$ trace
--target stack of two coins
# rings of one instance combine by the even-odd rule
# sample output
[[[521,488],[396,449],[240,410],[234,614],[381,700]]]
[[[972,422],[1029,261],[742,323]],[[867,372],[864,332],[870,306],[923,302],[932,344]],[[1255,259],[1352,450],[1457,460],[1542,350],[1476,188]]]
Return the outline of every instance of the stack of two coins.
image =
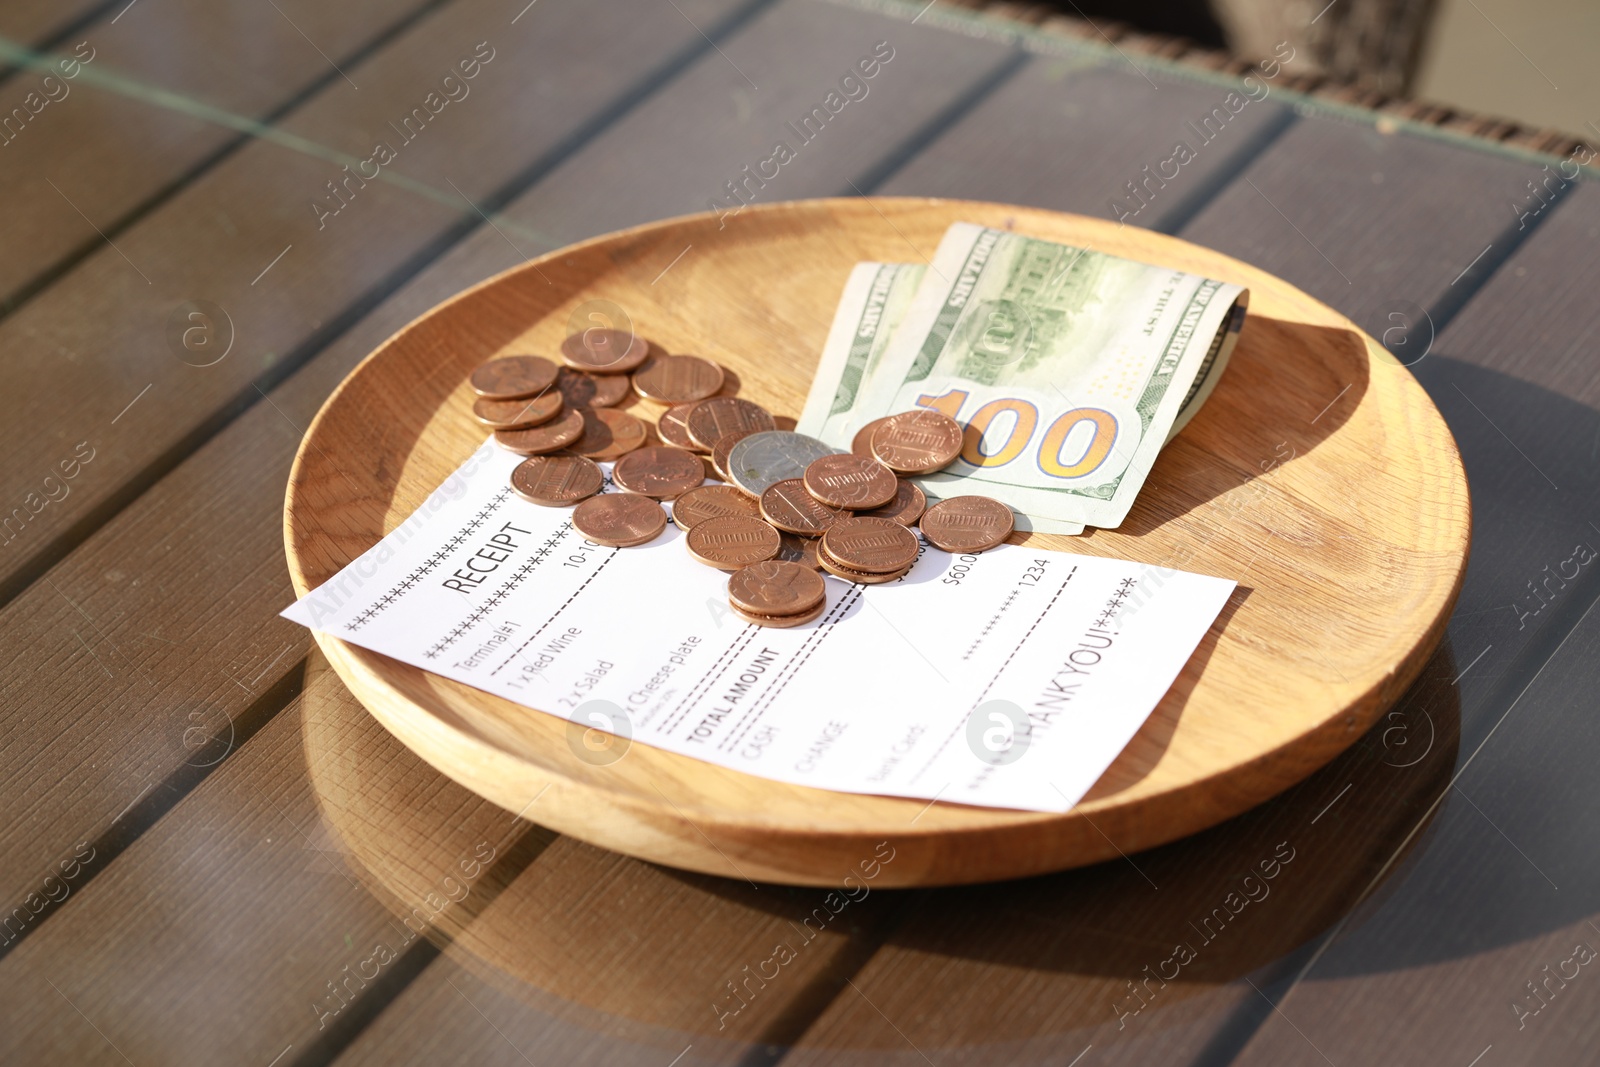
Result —
[[[836,521],[824,532],[818,544],[817,561],[829,573],[846,580],[862,584],[881,584],[897,580],[906,574],[919,557],[921,544],[909,528],[891,519],[869,516],[853,516]]]
[[[729,579],[728,590],[730,607],[739,617],[757,625],[782,628],[803,625],[818,618],[826,608],[826,589],[823,579],[815,570],[800,563],[780,560],[768,560],[742,567]]]

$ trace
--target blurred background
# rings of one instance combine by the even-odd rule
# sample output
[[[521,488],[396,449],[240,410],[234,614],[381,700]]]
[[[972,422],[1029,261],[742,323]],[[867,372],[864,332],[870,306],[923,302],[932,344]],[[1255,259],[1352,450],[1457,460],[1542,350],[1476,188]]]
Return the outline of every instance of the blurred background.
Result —
[[[1558,130],[1583,138],[1600,137],[1600,72],[1591,55],[1600,37],[1600,4],[1592,0],[1329,0],[1055,0],[1048,4],[985,4],[986,9],[1048,9],[1069,17],[1087,18],[1102,29],[1119,22],[1142,32],[1175,35],[1252,60],[1267,56],[1284,40],[1296,47],[1298,73],[1311,72],[1391,96],[1415,98],[1466,112],[1507,119],[1529,127]]]

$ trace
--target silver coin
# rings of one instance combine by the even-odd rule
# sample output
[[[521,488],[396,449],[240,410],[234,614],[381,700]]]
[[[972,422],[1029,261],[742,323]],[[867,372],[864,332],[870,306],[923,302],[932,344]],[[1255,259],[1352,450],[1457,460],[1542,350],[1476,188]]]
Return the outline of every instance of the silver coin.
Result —
[[[824,456],[838,454],[840,450],[812,437],[789,431],[765,431],[752,434],[737,443],[730,451],[726,466],[726,473],[730,481],[742,491],[758,498],[771,485],[780,481],[801,477],[812,462]]]

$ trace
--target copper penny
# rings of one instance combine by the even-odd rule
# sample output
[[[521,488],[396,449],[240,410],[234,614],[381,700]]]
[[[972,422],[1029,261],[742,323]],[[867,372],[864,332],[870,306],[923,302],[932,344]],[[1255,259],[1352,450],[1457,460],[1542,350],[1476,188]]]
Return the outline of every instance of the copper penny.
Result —
[[[561,366],[556,381],[556,387],[568,407],[610,407],[623,401],[629,394],[629,379],[621,375],[597,375]]]
[[[809,493],[801,479],[788,479],[772,484],[761,494],[760,509],[762,517],[779,529],[790,533],[808,536],[819,536],[849,513],[822,503]]]
[[[491,399],[508,400],[528,397],[545,392],[555,382],[557,369],[555,364],[541,357],[528,355],[512,355],[489,360],[475,369],[468,380],[477,394]]]
[[[657,421],[657,432],[661,439],[668,444],[680,448],[693,451],[706,451],[691,439],[684,419],[695,404],[686,404],[671,408],[660,416]]]
[[[486,427],[496,430],[519,430],[541,425],[553,419],[563,411],[563,399],[560,393],[552,390],[533,397],[514,400],[498,400],[480,396],[474,401],[472,413],[475,420]]]
[[[597,374],[619,374],[629,372],[643,363],[649,352],[649,345],[643,338],[628,331],[596,328],[570,335],[561,345],[561,354],[567,365],[575,369]]]
[[[857,571],[880,574],[902,571],[915,562],[919,552],[919,540],[910,529],[891,520],[880,518],[855,516],[839,520],[824,533],[819,548],[819,557],[825,564],[830,560],[842,567]]]
[[[559,418],[546,424],[527,429],[510,431],[496,431],[493,436],[498,444],[510,451],[526,455],[544,454],[562,449],[576,442],[583,433],[584,425],[583,413],[577,409],[568,410]]]
[[[777,555],[780,547],[779,532],[761,519],[748,516],[731,515],[708,519],[693,526],[686,534],[685,545],[690,555],[699,562],[725,571],[772,559]]]
[[[742,611],[765,616],[789,616],[808,612],[824,601],[826,596],[826,583],[815,570],[796,563],[774,560],[746,566],[732,575],[728,583],[729,604]]]
[[[588,498],[577,505],[572,516],[573,526],[588,539],[600,544],[616,547],[630,547],[651,541],[662,532],[666,524],[666,513],[658,503],[646,497],[627,493],[606,493]]]
[[[660,499],[671,499],[701,485],[706,480],[701,459],[690,451],[670,446],[652,446],[630,452],[617,461],[612,470],[613,481],[621,488],[645,496]]]
[[[672,507],[672,519],[679,528],[687,531],[699,523],[711,518],[727,516],[761,517],[755,500],[727,485],[707,485],[691,489],[674,500]]]
[[[898,481],[893,472],[878,461],[861,457],[851,453],[841,453],[817,458],[804,469],[803,481],[808,492],[823,503],[832,507],[859,510],[879,508],[895,499],[898,491]]]
[[[738,431],[720,437],[711,451],[711,462],[717,472],[724,480],[728,480],[727,463],[734,446],[757,431]]]
[[[570,446],[571,450],[595,460],[613,460],[644,445],[647,437],[646,425],[639,419],[625,412],[607,408],[581,409],[584,422],[584,430],[579,440]]]
[[[925,408],[909,411],[888,417],[870,436],[870,446],[875,457],[896,472],[906,474],[927,474],[949,465],[961,452],[964,432],[960,423],[941,412]]]
[[[570,506],[601,491],[605,477],[596,463],[584,457],[567,453],[529,457],[512,470],[510,485],[517,494],[534,503],[552,507]]]
[[[648,360],[632,374],[632,386],[640,396],[670,404],[683,404],[711,397],[722,387],[724,376],[722,368],[714,362],[692,355],[662,355]]]
[[[871,438],[878,428],[887,422],[889,418],[885,417],[870,421],[857,431],[852,440],[850,451],[855,454],[870,459],[876,458],[871,448]]]
[[[796,615],[770,616],[745,611],[731,604],[733,613],[746,621],[756,625],[775,628],[788,628],[800,626],[815,620],[822,615],[827,606],[825,600],[808,611]]]
[[[879,508],[863,512],[865,516],[886,518],[909,527],[915,525],[926,509],[927,503],[925,494],[916,484],[905,479],[900,478],[895,499]]]
[[[705,451],[710,452],[720,438],[729,433],[774,430],[775,424],[772,415],[758,405],[738,397],[714,397],[697,403],[684,417],[690,438]]]
[[[819,545],[818,556],[818,564],[826,572],[842,579],[864,585],[889,583],[897,580],[909,572],[909,566],[892,571],[879,573],[858,570],[844,566],[827,553],[826,549]]]
[[[922,517],[919,525],[926,539],[936,547],[952,553],[977,553],[999,545],[1013,532],[1015,516],[1007,505],[988,497],[969,495],[948,498],[930,507]]]

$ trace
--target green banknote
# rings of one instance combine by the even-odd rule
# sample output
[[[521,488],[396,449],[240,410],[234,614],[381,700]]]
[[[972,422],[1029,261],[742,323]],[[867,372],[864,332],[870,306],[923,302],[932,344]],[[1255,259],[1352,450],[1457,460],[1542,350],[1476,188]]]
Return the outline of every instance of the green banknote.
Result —
[[[927,269],[924,265],[862,262],[852,270],[839,304],[796,431],[848,450],[856,421],[856,403],[866,382],[879,365],[896,326],[904,317]]]
[[[847,450],[857,430],[869,419],[858,416],[857,401],[880,364],[896,328],[904,317],[927,269],[926,265],[865,262],[857,264],[847,281],[801,416],[796,430]],[[1066,535],[1082,534],[1083,525],[1019,513],[1016,519],[1019,528]],[[958,484],[948,495],[964,495]],[[936,492],[929,499],[941,499]]]
[[[933,498],[977,492],[1001,500],[1025,517],[1020,524],[1049,532],[1078,532],[1083,524],[1115,528],[1126,515],[1163,444],[1197,411],[1225,368],[1243,319],[1248,293],[1238,286],[1041,239],[959,223],[951,227],[908,302],[902,288],[911,283],[903,265],[863,264],[852,274],[799,428],[839,447],[848,447],[854,432],[873,418],[919,406],[942,410],[967,427],[964,451],[951,467],[920,482]]]

